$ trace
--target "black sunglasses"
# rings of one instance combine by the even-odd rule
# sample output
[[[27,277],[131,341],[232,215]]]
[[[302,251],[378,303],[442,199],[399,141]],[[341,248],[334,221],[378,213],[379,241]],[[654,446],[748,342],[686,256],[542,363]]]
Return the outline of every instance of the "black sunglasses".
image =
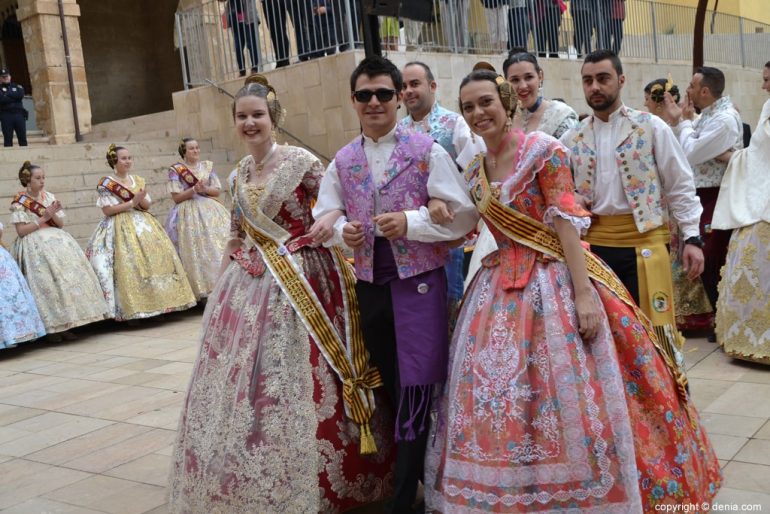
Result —
[[[384,103],[391,101],[396,93],[396,89],[386,89],[371,90],[362,90],[354,91],[353,94],[355,100],[361,103],[368,103],[374,95],[376,96],[379,102]]]

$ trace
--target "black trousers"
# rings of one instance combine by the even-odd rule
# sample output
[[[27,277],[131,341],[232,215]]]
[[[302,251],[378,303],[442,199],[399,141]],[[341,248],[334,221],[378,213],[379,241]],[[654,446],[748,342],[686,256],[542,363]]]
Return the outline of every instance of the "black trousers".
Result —
[[[536,25],[535,35],[536,37],[537,51],[540,56],[544,56],[557,57],[559,49],[559,30],[561,23],[561,13],[558,5],[547,5],[542,19]]]
[[[287,16],[290,18],[295,29],[297,49],[300,62],[308,59],[306,37],[308,33],[308,25],[311,13],[309,2],[302,0],[262,0],[263,8],[275,54],[277,68],[289,65],[290,49],[290,44],[287,32]]]
[[[594,25],[593,17],[597,14],[587,9],[575,9],[572,13],[574,24],[574,42],[578,56],[582,56],[592,52],[592,36]]]
[[[385,389],[398,417],[397,423],[404,423],[408,415],[408,409],[399,409],[401,387],[399,374],[396,345],[396,337],[391,293],[389,284],[377,285],[359,280],[356,285],[362,329],[366,346],[372,362],[379,369]],[[413,512],[412,506],[415,500],[419,480],[423,480],[424,468],[424,459],[428,436],[428,429],[411,441],[403,440],[397,443],[397,457],[394,478],[394,497],[389,509],[392,514],[407,514]]]
[[[4,141],[4,146],[9,147],[13,146],[13,135],[15,131],[20,146],[28,146],[26,135],[26,121],[22,112],[0,112],[0,123],[2,130]]]
[[[591,245],[591,251],[602,259],[615,273],[628,290],[637,305],[639,305],[639,288],[635,248],[608,247]]]

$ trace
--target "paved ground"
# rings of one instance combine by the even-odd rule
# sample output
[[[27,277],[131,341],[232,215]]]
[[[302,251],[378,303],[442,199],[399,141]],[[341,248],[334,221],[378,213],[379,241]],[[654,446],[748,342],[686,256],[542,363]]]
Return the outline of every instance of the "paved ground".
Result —
[[[59,344],[28,343],[16,349],[0,351],[0,511],[7,513],[133,514],[166,512],[166,488],[170,454],[179,412],[197,346],[201,309],[142,322],[136,327],[106,322],[79,331],[80,340]],[[734,361],[703,339],[690,339],[686,347],[692,393],[724,469],[725,485],[717,500],[738,512],[742,504],[761,505],[753,509],[770,513],[770,368]]]

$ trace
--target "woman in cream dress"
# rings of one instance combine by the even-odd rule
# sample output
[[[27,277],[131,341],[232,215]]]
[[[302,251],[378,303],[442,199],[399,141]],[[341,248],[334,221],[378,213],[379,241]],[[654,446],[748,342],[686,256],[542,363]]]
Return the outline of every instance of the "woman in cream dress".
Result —
[[[18,237],[14,243],[12,253],[26,278],[36,302],[50,340],[57,342],[73,336],[66,330],[110,317],[109,311],[96,275],[81,249],[73,237],[63,229],[66,216],[60,202],[49,192],[45,190],[45,173],[42,168],[26,161],[19,171],[19,180],[25,188],[16,195],[11,205],[11,221],[15,226]]]
[[[169,168],[167,190],[175,203],[168,215],[165,228],[179,255],[196,299],[206,298],[213,289],[217,279],[225,245],[229,238],[229,211],[215,199],[221,194],[221,184],[213,169],[213,162],[200,160],[200,146],[194,138],[183,138],[178,149],[182,160]]]
[[[725,265],[721,272],[715,331],[718,341],[728,355],[738,359],[770,364],[770,270],[770,178],[767,164],[770,160],[770,99],[764,105],[758,124],[748,147],[733,154],[723,178],[712,224],[715,229],[733,229]],[[770,61],[764,69],[764,88],[770,92]]]
[[[115,171],[115,175],[103,177],[97,187],[98,195],[97,205],[105,215],[90,238],[86,254],[97,274],[112,316],[118,321],[152,317],[163,313],[187,309],[195,304],[195,299],[182,265],[171,242],[159,222],[148,212],[151,202],[143,177],[128,174],[133,162],[129,150],[112,144],[107,153],[107,162]]]

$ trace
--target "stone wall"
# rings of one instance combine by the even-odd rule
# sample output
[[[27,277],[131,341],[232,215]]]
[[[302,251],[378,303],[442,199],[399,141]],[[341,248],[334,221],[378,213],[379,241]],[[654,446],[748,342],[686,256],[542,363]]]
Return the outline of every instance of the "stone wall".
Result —
[[[323,155],[332,157],[336,151],[359,133],[358,120],[350,104],[349,76],[358,61],[364,57],[362,51],[344,53],[291,66],[265,73],[287,112],[285,128]],[[215,148],[226,150],[229,161],[234,162],[246,152],[235,134],[231,108],[233,100],[212,87],[202,87],[174,93],[173,99],[177,128],[180,135],[190,135],[203,139],[211,139]],[[460,81],[478,60],[486,60],[499,67],[504,57],[410,52],[391,54],[393,61],[400,66],[411,60],[421,60],[431,66],[439,84],[438,97],[441,105],[457,111],[457,94]],[[583,94],[580,76],[581,61],[550,58],[542,63],[545,75],[544,90],[546,98],[562,98],[579,113],[589,112]],[[622,94],[626,105],[639,108],[643,106],[643,86],[650,81],[670,74],[683,91],[691,78],[691,66],[685,63],[661,65],[627,59],[625,65],[626,83]],[[768,94],[761,90],[761,70],[723,66],[728,81],[726,90],[740,108],[745,121],[754,127]],[[242,86],[241,79],[222,83],[222,88],[233,94]]]
[[[178,53],[174,48],[174,16],[177,2],[146,0],[101,0],[81,3],[81,36],[90,96],[93,124],[167,110],[171,108],[171,92],[183,89],[181,67]]]

